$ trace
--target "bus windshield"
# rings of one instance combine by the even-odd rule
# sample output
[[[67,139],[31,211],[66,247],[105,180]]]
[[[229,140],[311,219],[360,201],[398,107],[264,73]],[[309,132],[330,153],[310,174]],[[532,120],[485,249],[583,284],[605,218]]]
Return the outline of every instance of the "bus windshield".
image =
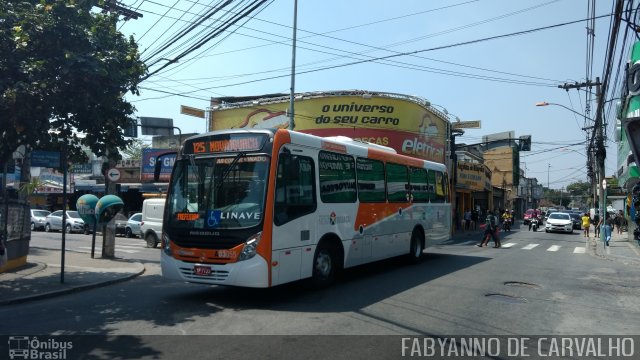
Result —
[[[176,162],[171,186],[168,196],[168,223],[171,228],[178,229],[199,229],[203,230],[245,228],[256,226],[262,222],[267,174],[269,165],[269,157],[264,155],[247,155],[240,153],[231,156],[200,158],[189,157]]]

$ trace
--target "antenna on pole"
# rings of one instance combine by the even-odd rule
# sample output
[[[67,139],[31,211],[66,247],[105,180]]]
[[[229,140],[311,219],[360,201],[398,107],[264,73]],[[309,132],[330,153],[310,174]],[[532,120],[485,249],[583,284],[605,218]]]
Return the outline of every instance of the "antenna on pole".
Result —
[[[290,100],[290,105],[288,113],[289,117],[289,129],[293,130],[295,126],[294,119],[294,106],[295,84],[295,70],[296,48],[296,41],[297,19],[297,0],[294,0],[294,14],[292,44],[292,54],[291,77]]]

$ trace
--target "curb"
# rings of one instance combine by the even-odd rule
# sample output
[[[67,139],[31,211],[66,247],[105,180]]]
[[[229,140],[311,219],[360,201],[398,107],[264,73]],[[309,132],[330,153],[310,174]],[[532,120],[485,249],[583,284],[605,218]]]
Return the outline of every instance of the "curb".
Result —
[[[146,270],[144,264],[139,263],[143,268],[137,272],[121,278],[115,279],[83,285],[75,286],[65,289],[47,292],[45,293],[0,301],[0,305],[6,305],[22,303],[54,297],[61,295],[78,292],[110,285],[130,280],[143,274]]]

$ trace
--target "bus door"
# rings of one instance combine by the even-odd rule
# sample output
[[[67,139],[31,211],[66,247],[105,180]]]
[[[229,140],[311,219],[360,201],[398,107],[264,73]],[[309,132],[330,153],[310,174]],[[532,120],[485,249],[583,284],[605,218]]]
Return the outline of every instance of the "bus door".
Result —
[[[274,213],[274,223],[272,237],[272,260],[278,264],[272,268],[272,285],[278,284],[311,276],[313,258],[315,249],[314,245],[317,240],[317,223],[315,214],[317,206],[316,191],[316,184],[315,155],[313,150],[292,145],[288,145],[281,150],[278,159],[275,186]]]

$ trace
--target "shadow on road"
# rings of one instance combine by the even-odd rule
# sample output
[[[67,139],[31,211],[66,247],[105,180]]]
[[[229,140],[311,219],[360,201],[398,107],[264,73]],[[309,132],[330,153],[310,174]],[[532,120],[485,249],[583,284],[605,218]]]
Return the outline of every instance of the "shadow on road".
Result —
[[[420,264],[410,265],[401,257],[360,266],[343,271],[338,281],[326,289],[313,289],[308,279],[268,289],[254,289],[223,287],[212,287],[196,292],[172,297],[164,300],[181,306],[201,306],[206,303],[214,303],[221,307],[241,310],[255,308],[282,311],[307,312],[341,312],[356,311],[413,288],[426,285],[435,279],[475,265],[489,259],[480,257],[462,256],[443,254],[426,254],[424,259]]]

